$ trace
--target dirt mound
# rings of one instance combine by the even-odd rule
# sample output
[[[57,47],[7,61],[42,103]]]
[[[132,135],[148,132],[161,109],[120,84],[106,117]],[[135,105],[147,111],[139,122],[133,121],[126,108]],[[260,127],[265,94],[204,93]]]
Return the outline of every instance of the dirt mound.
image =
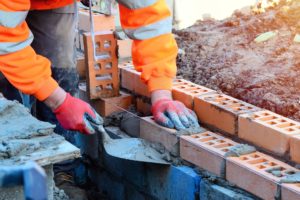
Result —
[[[190,28],[180,31],[175,32],[180,51],[177,61],[178,67],[178,76],[213,89],[220,90],[232,96],[253,104],[273,111],[283,115],[300,121],[300,44],[294,41],[295,34],[300,33],[300,0],[295,0],[290,2],[282,1],[276,7],[268,9],[265,13],[257,14],[251,12],[237,11],[229,18],[221,21],[211,20],[200,21]],[[269,31],[275,31],[275,36],[264,42],[257,43],[253,40],[259,35]]]

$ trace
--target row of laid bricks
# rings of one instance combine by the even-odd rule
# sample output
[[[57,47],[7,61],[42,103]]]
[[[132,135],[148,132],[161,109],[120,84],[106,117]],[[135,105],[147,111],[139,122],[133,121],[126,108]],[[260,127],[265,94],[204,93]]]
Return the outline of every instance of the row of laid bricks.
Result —
[[[280,181],[288,175],[290,175],[300,171],[297,169],[258,151],[238,157],[227,157],[226,154],[230,149],[230,148],[239,144],[216,133],[211,132],[204,129],[197,134],[189,135],[177,136],[175,130],[161,127],[155,123],[151,117],[144,117],[140,126],[140,137],[149,141],[161,143],[171,154],[179,156],[185,160],[220,177],[224,178],[228,181],[263,199],[274,199],[278,194],[278,189],[280,186],[282,199],[300,199],[300,184],[280,184]]]
[[[300,123],[269,111],[257,107],[229,96],[204,87],[182,79],[175,79],[172,90],[173,98],[182,102],[188,107],[194,110],[196,113],[200,122],[221,132],[225,132],[234,136],[235,135],[244,140],[280,156],[290,153],[291,160],[300,164]],[[131,62],[127,62],[119,65],[121,76],[121,86],[126,89],[142,96],[150,97],[150,94],[147,92],[146,85],[140,81],[140,72],[135,71]]]

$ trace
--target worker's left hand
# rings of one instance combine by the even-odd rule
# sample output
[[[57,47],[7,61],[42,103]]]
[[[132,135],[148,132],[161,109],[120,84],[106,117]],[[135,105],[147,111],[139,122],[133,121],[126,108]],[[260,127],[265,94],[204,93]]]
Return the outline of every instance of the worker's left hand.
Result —
[[[90,5],[90,1],[88,0],[81,0],[81,2],[84,6],[89,7]]]
[[[186,108],[184,104],[178,101],[174,101],[171,96],[171,94],[169,91],[165,91],[161,90],[163,91],[154,91],[151,96],[152,100],[152,113],[155,121],[159,124],[166,127],[171,128],[175,128],[178,130],[185,129],[191,127],[199,127],[198,121],[196,116],[194,112],[190,109]]]
[[[68,92],[66,96],[66,97],[62,104],[55,109],[54,112],[56,115],[57,120],[58,120],[62,127],[68,130],[71,130],[78,131],[85,134],[92,134],[96,133],[91,123],[99,125],[103,124],[103,120],[95,111],[89,104],[77,98],[72,97]]]

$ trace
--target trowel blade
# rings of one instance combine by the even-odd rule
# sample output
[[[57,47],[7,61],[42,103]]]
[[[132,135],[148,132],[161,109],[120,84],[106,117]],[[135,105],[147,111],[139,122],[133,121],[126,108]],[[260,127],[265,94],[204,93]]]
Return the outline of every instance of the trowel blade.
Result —
[[[123,159],[142,162],[161,164],[166,165],[171,164],[162,159],[162,155],[157,151],[153,148],[151,147],[150,143],[142,139],[134,138],[124,138],[122,139],[115,139],[105,143],[104,144],[105,151],[110,155],[114,157],[117,157]]]

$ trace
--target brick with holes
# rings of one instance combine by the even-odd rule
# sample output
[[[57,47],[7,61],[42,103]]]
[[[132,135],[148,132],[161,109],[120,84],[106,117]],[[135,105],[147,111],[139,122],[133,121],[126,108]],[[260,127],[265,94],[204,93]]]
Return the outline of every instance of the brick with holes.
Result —
[[[300,171],[288,165],[265,154],[258,152],[253,153],[238,157],[230,157],[226,158],[226,179],[230,182],[235,184],[239,187],[263,199],[274,199],[277,193],[277,188],[281,179],[288,175],[293,174]]]
[[[88,97],[86,89],[86,83],[82,81],[79,85],[79,98],[83,100],[90,103],[91,106],[103,117],[105,117],[115,112],[122,112],[124,108],[125,109],[128,109],[132,103],[132,97],[130,94],[121,91],[119,96],[115,97],[106,98],[102,98],[97,100],[89,100]]]
[[[300,199],[300,183],[296,183],[294,184],[282,184],[281,191],[281,200],[293,200]]]
[[[300,161],[300,135],[293,135],[290,139],[290,154],[291,160],[298,163],[299,165]]]
[[[203,86],[198,85],[186,80],[182,79],[177,79],[173,81],[172,94],[174,99],[180,101],[188,107],[188,108],[193,109],[194,105],[194,97],[210,93],[216,93],[216,91],[210,89]]]
[[[223,137],[217,134],[208,131],[199,134],[180,136],[180,157],[210,172],[215,174],[220,177],[224,177],[225,167],[225,158],[224,156],[230,147],[237,145],[237,143],[233,141]]]
[[[146,84],[141,80],[141,72],[136,71],[133,66],[132,61],[124,61],[119,64],[119,67],[121,71],[121,87],[130,91],[139,96],[148,97],[152,96],[151,95]]]
[[[239,125],[238,134],[239,138],[243,139],[272,152],[279,155],[284,155],[289,149],[289,145],[291,136],[295,135],[300,133],[300,123],[284,117],[267,110],[263,110],[249,114],[244,114],[239,116],[239,121],[238,119]]]
[[[176,130],[163,127],[159,125],[154,121],[152,116],[148,117],[143,117],[140,121],[140,137],[149,141],[162,144],[166,149],[174,155],[178,155],[179,153],[179,139],[176,134]]]
[[[88,95],[90,99],[97,99],[111,97],[115,97],[119,95],[119,85],[118,62],[116,52],[116,40],[112,32],[95,32],[96,54],[96,58],[94,58],[93,47],[92,41],[90,33],[85,33],[84,36],[85,54],[85,58],[87,69],[88,75],[87,80],[87,89]]]
[[[194,97],[194,110],[198,117],[200,122],[217,129],[222,132],[225,132],[233,135],[237,134],[238,119],[238,115],[246,113],[254,112],[255,111],[260,110],[260,108],[223,94],[213,93],[215,94],[210,94],[199,96]]]

